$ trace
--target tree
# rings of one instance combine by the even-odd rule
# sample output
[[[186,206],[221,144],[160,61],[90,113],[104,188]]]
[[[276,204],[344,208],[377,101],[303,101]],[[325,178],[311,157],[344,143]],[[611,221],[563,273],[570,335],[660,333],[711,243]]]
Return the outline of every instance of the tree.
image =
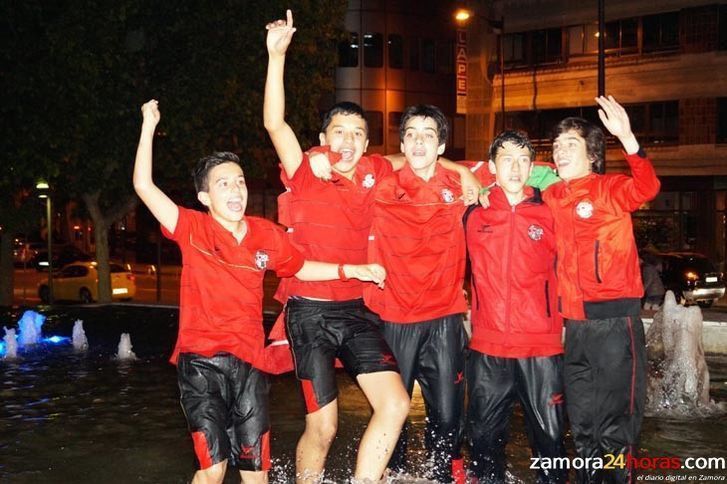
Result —
[[[82,200],[93,222],[99,275],[99,301],[111,301],[107,229],[136,205],[131,182],[132,161],[140,124],[139,106],[150,98],[159,99],[163,115],[155,157],[155,180],[166,188],[182,180],[192,193],[188,174],[195,160],[212,150],[230,150],[242,155],[248,176],[264,176],[275,159],[262,126],[262,97],[265,69],[264,24],[283,15],[288,2],[214,1],[145,2],[141,0],[68,0],[57,2],[30,0],[11,5],[6,1],[6,19],[12,27],[4,53],[22,70],[13,80],[22,84],[22,91],[30,93],[42,115],[29,117],[17,116],[12,122],[23,122],[28,130],[41,130],[43,138],[32,144],[22,136],[10,143],[29,143],[23,147],[57,168],[63,189]],[[300,24],[295,53],[287,69],[292,125],[303,126],[302,138],[312,142],[318,126],[318,102],[323,93],[332,91],[335,56],[333,42],[340,37],[346,4],[344,0],[297,1],[292,4]],[[6,98],[12,108],[24,111],[23,100]]]

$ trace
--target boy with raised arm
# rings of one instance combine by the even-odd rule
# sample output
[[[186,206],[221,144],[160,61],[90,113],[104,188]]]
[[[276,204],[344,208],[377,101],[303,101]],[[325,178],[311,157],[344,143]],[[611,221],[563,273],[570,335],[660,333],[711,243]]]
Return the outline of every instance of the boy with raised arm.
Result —
[[[636,245],[634,240],[631,213],[658,194],[660,184],[653,167],[631,130],[627,112],[610,96],[597,98],[600,119],[611,134],[620,140],[632,175],[602,174],[605,155],[605,138],[600,128],[581,118],[566,118],[554,129],[553,158],[562,181],[546,189],[542,196],[554,214],[557,242],[558,308],[565,319],[565,382],[566,406],[578,456],[584,458],[604,457],[607,453],[619,457],[634,453],[639,438],[645,399],[645,339],[640,313],[643,290]],[[629,466],[610,470],[591,468],[577,470],[577,482],[600,482],[603,478],[625,483],[634,480]]]
[[[182,405],[191,435],[199,468],[193,479],[194,483],[222,482],[228,463],[238,469],[244,483],[265,483],[270,466],[268,396],[269,384],[265,373],[264,338],[262,323],[262,283],[265,270],[275,270],[279,277],[295,276],[303,280],[331,280],[343,276],[382,283],[386,273],[382,267],[374,265],[347,265],[305,261],[299,251],[290,244],[284,232],[274,224],[264,219],[244,216],[248,193],[239,160],[233,153],[217,153],[199,160],[193,173],[198,200],[208,209],[207,213],[179,207],[154,184],[152,176],[152,148],[154,133],[160,118],[157,101],[152,100],[142,106],[143,121],[133,177],[135,191],[161,225],[164,234],[178,244],[182,253],[183,266],[180,284],[180,317],[178,337],[171,360],[176,365]]]

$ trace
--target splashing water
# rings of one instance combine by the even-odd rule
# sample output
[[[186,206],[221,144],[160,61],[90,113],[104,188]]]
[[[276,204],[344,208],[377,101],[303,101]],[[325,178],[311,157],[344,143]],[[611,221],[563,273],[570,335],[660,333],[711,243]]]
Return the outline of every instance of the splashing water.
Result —
[[[5,336],[3,337],[4,345],[4,351],[0,351],[0,353],[4,353],[3,358],[8,359],[13,359],[17,358],[17,348],[18,344],[15,329],[9,329],[4,327],[5,332]]]
[[[45,321],[46,317],[43,315],[31,310],[29,310],[24,312],[21,318],[18,322],[19,329],[20,331],[18,341],[20,346],[33,345],[39,343],[42,335],[42,326]]]
[[[648,414],[675,417],[696,417],[712,415],[724,412],[724,408],[714,403],[709,396],[709,371],[705,360],[702,334],[703,322],[701,310],[696,306],[685,307],[676,303],[674,292],[668,291],[662,308],[655,315],[646,337],[649,374],[646,409]]]
[[[72,343],[74,348],[78,351],[85,351],[88,347],[88,341],[85,333],[83,327],[83,321],[79,319],[75,321],[74,326],[72,332]]]
[[[135,354],[132,350],[133,346],[132,346],[129,333],[122,333],[120,339],[118,346],[118,351],[115,359],[122,360],[134,360],[137,358]]]

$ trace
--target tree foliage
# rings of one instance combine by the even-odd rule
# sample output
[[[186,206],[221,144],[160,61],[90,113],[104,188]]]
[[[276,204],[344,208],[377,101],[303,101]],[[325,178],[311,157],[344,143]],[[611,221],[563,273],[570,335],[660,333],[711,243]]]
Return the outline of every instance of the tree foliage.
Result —
[[[107,254],[106,230],[134,205],[131,172],[140,123],[139,106],[151,97],[159,100],[162,114],[155,150],[155,179],[165,190],[182,184],[188,202],[195,198],[188,174],[195,160],[213,150],[236,151],[244,161],[248,177],[264,178],[277,163],[262,125],[262,97],[266,66],[265,23],[284,16],[286,7],[294,9],[298,31],[287,68],[289,118],[304,142],[313,142],[319,122],[318,113],[321,96],[333,92],[334,42],[341,36],[346,0],[300,0],[288,2],[239,0],[152,2],[140,0],[27,0],[2,2],[4,40],[2,49],[3,73],[3,115],[6,126],[5,156],[13,162],[2,167],[0,187],[15,186],[21,178],[30,180],[42,173],[63,193],[83,201],[94,224],[102,294],[108,299]]]

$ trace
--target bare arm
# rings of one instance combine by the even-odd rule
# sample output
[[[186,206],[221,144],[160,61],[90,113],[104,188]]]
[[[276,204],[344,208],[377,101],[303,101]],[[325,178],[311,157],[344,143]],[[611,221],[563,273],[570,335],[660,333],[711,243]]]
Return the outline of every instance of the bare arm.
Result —
[[[296,275],[297,278],[304,281],[322,281],[335,280],[340,278],[339,269],[339,264],[311,261],[306,260],[303,266]],[[370,281],[376,283],[379,287],[383,287],[383,283],[386,277],[386,272],[384,268],[377,264],[364,264],[360,265],[344,264],[341,267],[346,278],[357,279],[363,281]]]
[[[285,55],[294,33],[292,12],[287,10],[287,21],[282,19],[268,24],[265,28],[268,30],[266,43],[269,57],[264,96],[264,125],[271,139],[286,174],[289,178],[293,177],[303,160],[303,152],[295,134],[284,118],[285,108],[284,71]]]
[[[153,139],[156,127],[160,119],[160,114],[157,100],[151,100],[141,107],[143,119],[140,138],[137,150],[133,175],[133,182],[136,193],[163,227],[173,234],[177,224],[179,212],[177,205],[163,192],[154,184],[152,176],[152,153]]]

